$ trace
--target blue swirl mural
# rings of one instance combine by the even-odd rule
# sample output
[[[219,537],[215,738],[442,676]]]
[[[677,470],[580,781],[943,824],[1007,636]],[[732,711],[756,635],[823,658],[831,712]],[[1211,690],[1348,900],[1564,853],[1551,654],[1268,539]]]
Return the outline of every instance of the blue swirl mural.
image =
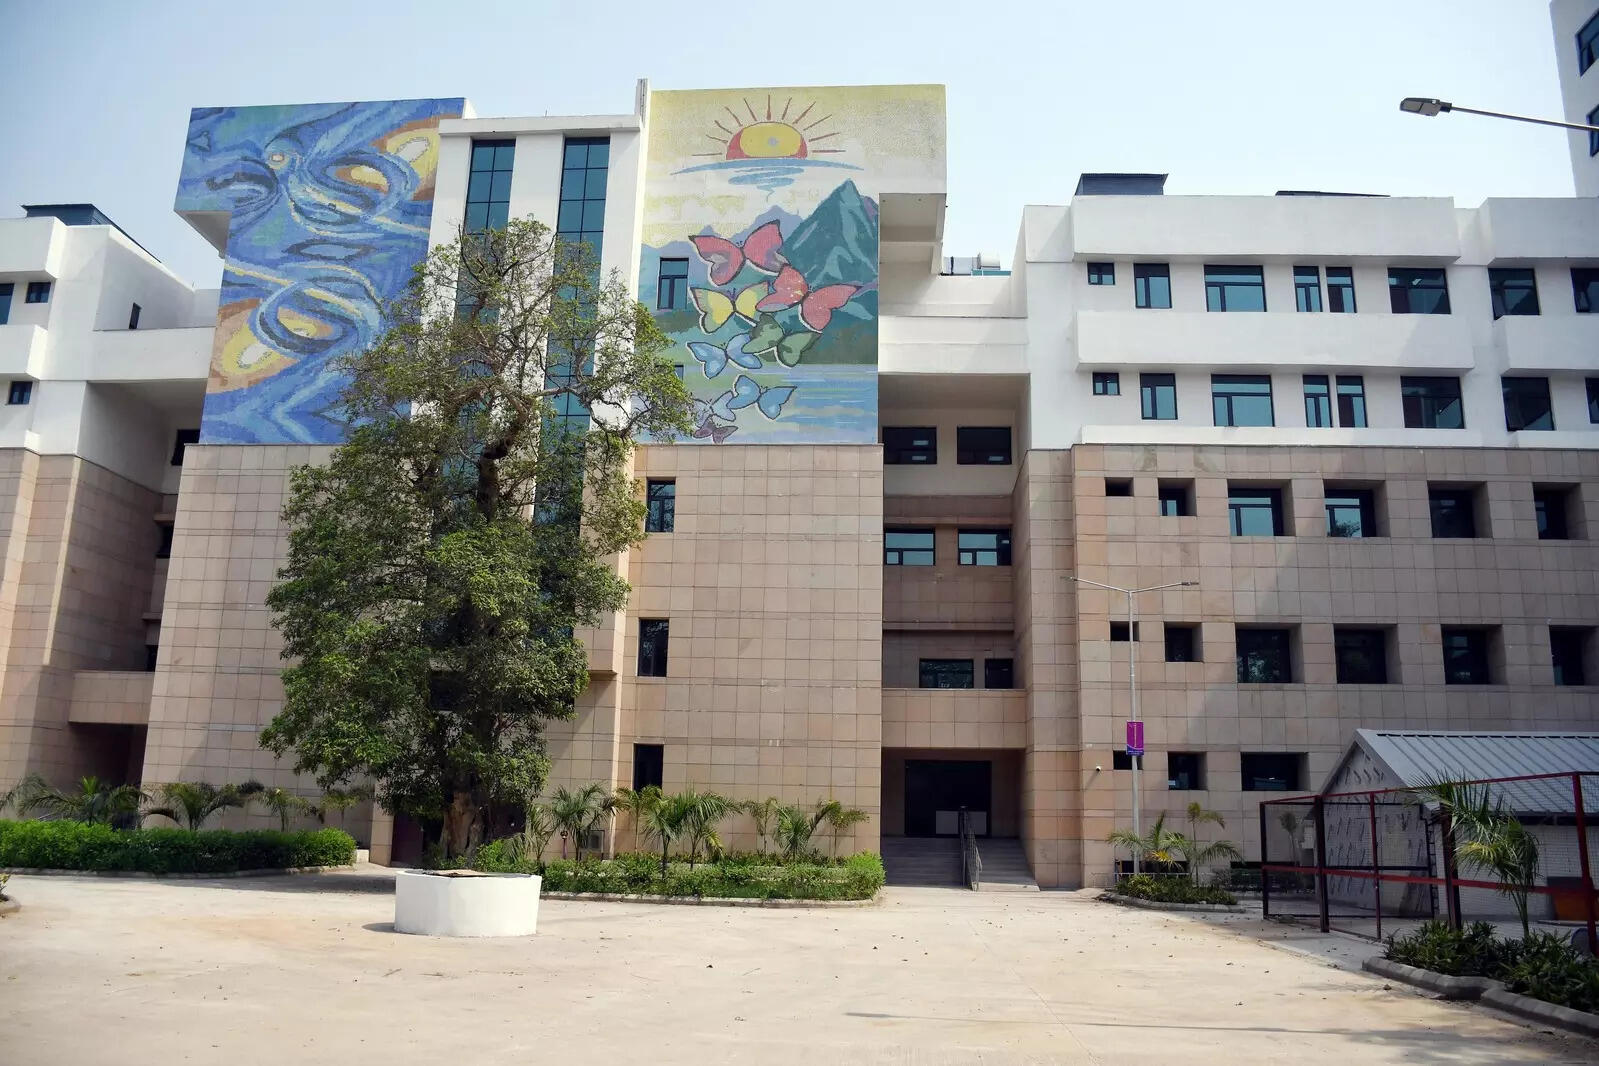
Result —
[[[230,217],[218,317],[201,429],[202,443],[337,444],[346,433],[337,399],[347,377],[333,365],[338,357],[362,350],[382,332],[382,305],[402,292],[416,263],[426,255],[438,156],[438,121],[462,114],[462,99],[425,100],[194,109],[174,208],[179,212],[224,212]]]

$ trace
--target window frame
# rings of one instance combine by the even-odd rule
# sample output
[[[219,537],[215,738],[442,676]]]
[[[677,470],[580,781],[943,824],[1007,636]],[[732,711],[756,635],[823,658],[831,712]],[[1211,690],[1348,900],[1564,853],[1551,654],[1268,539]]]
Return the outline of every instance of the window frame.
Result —
[[[1341,539],[1369,539],[1380,535],[1376,532],[1376,492],[1371,488],[1325,486],[1323,495],[1327,537]],[[1354,511],[1358,524],[1356,532],[1334,532],[1344,524],[1334,514],[1341,516],[1350,511]]]
[[[638,632],[638,650],[636,676],[664,678],[668,676],[670,634],[669,619],[640,617]]]
[[[1167,791],[1205,791],[1207,787],[1205,780],[1205,760],[1203,752],[1188,752],[1168,751],[1166,755],[1167,763]],[[1174,760],[1192,760],[1192,766],[1179,770],[1174,765]],[[1180,784],[1186,778],[1189,783]]]
[[[1585,382],[1585,387],[1589,418],[1589,424],[1599,424],[1599,377],[1586,377]]]
[[[1474,627],[1461,627],[1443,626],[1440,632],[1440,643],[1443,659],[1445,684],[1454,685],[1494,685],[1491,640],[1492,634],[1490,630]],[[1451,640],[1461,641],[1458,648],[1451,652]],[[1470,659],[1479,661],[1466,661],[1462,655]],[[1462,664],[1466,670],[1457,670]]]
[[[1012,565],[1012,544],[1010,527],[966,527],[957,529],[957,562],[959,566],[990,567],[1007,567]],[[969,546],[963,543],[968,536],[975,538],[993,536],[994,546]],[[982,557],[991,554],[995,557],[995,562],[982,562]]]
[[[14,296],[14,282],[0,282],[0,325],[8,324],[11,306]]]
[[[930,466],[938,463],[938,435],[936,426],[883,426],[881,433],[885,465],[907,465]],[[924,446],[915,439],[915,435],[926,435],[927,442]],[[925,459],[915,457],[926,455]]]
[[[686,307],[689,275],[689,262],[687,258],[675,258],[661,257],[658,262],[656,311],[680,310]],[[680,265],[681,273],[666,273],[669,263],[675,269]]]
[[[1166,421],[1178,419],[1178,400],[1174,373],[1162,372],[1140,373],[1140,406],[1142,420]],[[1160,400],[1163,390],[1169,390],[1171,414],[1165,416],[1160,413]]]
[[[983,688],[997,690],[1013,690],[1017,687],[1015,683],[1014,657],[989,657],[985,656],[983,660]],[[996,675],[1000,675],[1003,684],[995,684]]]
[[[1550,383],[1548,376],[1528,375],[1502,375],[1501,380],[1501,391],[1507,432],[1530,432],[1553,431],[1556,427],[1553,410]],[[1542,410],[1535,417],[1527,418],[1524,408],[1529,401],[1536,404],[1541,400]]]
[[[1087,283],[1091,286],[1115,286],[1115,262],[1089,261],[1086,265]]]
[[[1342,428],[1368,428],[1368,420],[1363,375],[1335,375],[1334,386],[1334,407],[1338,425]],[[1349,402],[1346,407],[1346,396]]]
[[[652,479],[646,479],[646,508],[645,533],[674,533],[675,523],[675,479]]]
[[[514,176],[516,142],[514,138],[486,138],[472,140],[469,152],[467,189],[463,205],[463,233],[480,233],[492,229],[504,229],[509,220],[510,191]],[[485,176],[481,195],[475,195],[473,189],[474,179]],[[490,152],[486,167],[480,165],[480,151]],[[481,208],[481,222],[473,223],[473,208]],[[498,189],[503,195],[496,196],[496,186],[504,186]]]
[[[1460,376],[1425,375],[1421,376],[1400,376],[1400,396],[1406,429],[1466,429]],[[1440,405],[1440,396],[1425,391],[1445,382],[1453,389],[1452,397],[1445,397]],[[1441,424],[1440,414],[1446,413],[1453,409],[1457,423],[1452,425]]]
[[[1304,393],[1306,428],[1334,428],[1333,393],[1331,378],[1326,374],[1304,374],[1302,378]],[[1312,390],[1319,388],[1319,393]]]
[[[1305,757],[1303,753],[1285,752],[1240,752],[1240,792],[1304,792]],[[1271,771],[1282,769],[1292,765],[1292,774],[1279,775]],[[1261,787],[1261,781],[1282,781],[1281,786]],[[1266,765],[1261,765],[1262,761],[1267,761]]]
[[[1157,509],[1161,517],[1181,517],[1194,515],[1193,499],[1194,499],[1193,481],[1166,479],[1157,482]]]
[[[1293,271],[1296,311],[1303,313],[1321,313],[1323,309],[1321,271],[1318,265],[1295,265]]]
[[[1395,314],[1452,314],[1449,294],[1447,270],[1442,267],[1388,267],[1391,312]],[[1417,310],[1411,295],[1416,293],[1433,294],[1437,297],[1430,310]],[[1434,280],[1440,283],[1435,286],[1429,283]],[[1417,284],[1424,281],[1429,284]]]
[[[1293,635],[1291,628],[1263,626],[1235,626],[1235,651],[1237,684],[1294,684]],[[1267,652],[1272,657],[1281,656],[1280,662],[1275,664],[1277,668],[1268,672],[1279,676],[1257,677],[1248,676],[1257,672],[1249,664],[1254,656]],[[1262,660],[1269,667],[1273,665],[1270,661]],[[1280,646],[1267,647],[1267,643]],[[1251,645],[1246,651],[1246,644]]]
[[[35,382],[30,379],[14,379],[9,382],[7,406],[24,406],[30,404]]]
[[[920,657],[918,661],[918,688],[937,690],[970,690],[976,688],[975,661],[971,658]],[[952,676],[958,681],[963,675],[967,684],[930,684],[926,683],[930,676],[936,680],[946,679]],[[964,675],[960,670],[964,665]]]
[[[1211,389],[1213,424],[1218,427],[1235,428],[1260,428],[1273,427],[1275,423],[1274,399],[1271,376],[1250,374],[1211,374]],[[1239,400],[1259,400],[1264,395],[1266,403],[1267,422],[1255,422],[1237,422]],[[1257,388],[1263,382],[1265,387],[1264,394],[1257,391],[1241,391],[1242,385]],[[1222,410],[1225,410],[1227,421],[1222,420]]]
[[[633,747],[633,757],[632,790],[636,793],[648,787],[664,788],[664,743],[644,743],[634,742]]]
[[[1135,295],[1135,309],[1172,309],[1172,304],[1169,263],[1134,263],[1133,272]],[[1156,302],[1157,288],[1151,284],[1156,281],[1163,282],[1163,302]]]
[[[1326,286],[1326,305],[1329,313],[1357,313],[1355,281],[1352,267],[1335,267],[1329,266],[1325,268]],[[1333,306],[1336,304],[1343,305],[1347,297],[1347,306]]]
[[[1233,485],[1229,484],[1227,501],[1230,537],[1257,536],[1284,536],[1286,527],[1283,494],[1281,487],[1267,486]],[[1268,509],[1272,519],[1272,533],[1244,532],[1244,514]],[[1251,498],[1268,501],[1264,505],[1259,502],[1244,502]]]
[[[1096,371],[1091,374],[1091,386],[1092,394],[1096,396],[1119,396],[1119,372],[1100,372]]]
[[[1579,78],[1599,59],[1599,10],[1579,28],[1575,36]]]
[[[1577,314],[1599,314],[1599,267],[1572,267],[1569,271],[1572,284],[1574,309]]]
[[[1539,299],[1535,271],[1531,268],[1488,267],[1488,274],[1492,316],[1494,320],[1507,316],[1536,316],[1540,314]],[[1513,305],[1508,299],[1513,293],[1521,296]]]
[[[1268,308],[1263,267],[1259,265],[1241,264],[1205,264],[1203,268],[1207,312],[1223,313],[1266,312]],[[1258,294],[1259,306],[1228,307],[1230,299],[1239,300],[1250,294]]]
[[[906,526],[897,526],[884,528],[884,566],[937,566],[936,533],[936,527]],[[927,547],[908,547],[904,545],[890,546],[889,541],[890,536],[924,535],[927,537]],[[927,557],[926,561],[905,561],[906,552],[920,553],[925,552]],[[890,558],[891,552],[896,557]]]
[[[1533,489],[1534,516],[1538,540],[1571,540],[1570,503],[1574,493],[1574,486],[1542,485],[1534,484]],[[1549,505],[1552,502],[1557,505],[1552,511]]]
[[[1199,627],[1192,623],[1163,623],[1163,645],[1164,661],[1168,663],[1193,663],[1202,661],[1199,646]],[[1179,656],[1174,657],[1173,636],[1179,637],[1178,644]]]
[[[1428,485],[1428,509],[1432,539],[1481,539],[1481,531],[1477,513],[1477,488],[1443,485]],[[1453,527],[1448,526],[1451,515],[1465,515],[1463,524]],[[1469,528],[1469,533],[1462,534],[1451,530]]]
[[[128,327],[129,331],[138,329],[142,311],[141,305],[135,302],[131,304],[131,308]]]
[[[200,444],[200,428],[180,428],[174,431],[174,444],[169,465],[179,467],[183,465],[185,453],[188,446]]]
[[[28,281],[24,300],[25,304],[49,304],[52,292],[52,284],[49,280],[36,281]]]
[[[1336,684],[1391,684],[1388,667],[1388,632],[1380,627],[1335,626],[1333,635]],[[1358,660],[1350,660],[1346,671],[1346,653],[1357,656],[1364,656],[1374,668],[1359,677]],[[1373,660],[1373,646],[1376,654]]]
[[[1569,626],[1549,626],[1549,635],[1553,684],[1563,687],[1587,686],[1592,683],[1588,676],[1589,645],[1592,641],[1593,627]],[[1570,679],[1566,678],[1568,674],[1575,675]]]
[[[1013,443],[1013,428],[1009,426],[957,426],[957,465],[1006,466],[1013,465],[1014,458]],[[997,441],[998,432],[1006,435],[1002,460],[994,457],[1000,454],[992,442]],[[982,435],[986,435],[990,443],[982,444]]]

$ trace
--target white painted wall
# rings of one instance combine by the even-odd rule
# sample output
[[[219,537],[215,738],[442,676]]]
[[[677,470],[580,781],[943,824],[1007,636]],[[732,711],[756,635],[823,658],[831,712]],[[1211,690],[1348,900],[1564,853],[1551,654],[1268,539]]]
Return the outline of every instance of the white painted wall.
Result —
[[[1565,119],[1570,122],[1587,123],[1589,113],[1599,107],[1599,63],[1579,75],[1576,36],[1579,29],[1599,11],[1599,3],[1594,0],[1552,0],[1550,11],[1555,46],[1556,64],[1560,85]],[[1599,156],[1590,155],[1588,134],[1578,131],[1567,131],[1576,193],[1580,197],[1599,197]]]

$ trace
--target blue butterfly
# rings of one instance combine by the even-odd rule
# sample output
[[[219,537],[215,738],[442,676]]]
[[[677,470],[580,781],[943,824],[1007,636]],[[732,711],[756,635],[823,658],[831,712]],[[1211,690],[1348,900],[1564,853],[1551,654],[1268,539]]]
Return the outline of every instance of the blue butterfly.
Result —
[[[689,342],[688,347],[696,359],[703,364],[705,376],[709,379],[719,376],[726,367],[729,360],[745,368],[757,370],[762,368],[763,364],[759,356],[746,350],[745,346],[750,340],[750,333],[746,332],[733,337],[722,347],[704,342]]]
[[[710,412],[723,420],[733,421],[737,418],[733,412],[755,405],[766,418],[775,420],[780,416],[783,406],[795,392],[795,386],[774,386],[763,388],[747,375],[740,375],[736,381],[733,389],[720,395],[710,404]]]

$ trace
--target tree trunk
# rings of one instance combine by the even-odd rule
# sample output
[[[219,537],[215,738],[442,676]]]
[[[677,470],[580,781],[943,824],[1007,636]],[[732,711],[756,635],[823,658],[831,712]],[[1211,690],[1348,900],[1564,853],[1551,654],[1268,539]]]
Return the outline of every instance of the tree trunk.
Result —
[[[661,868],[661,872],[663,879],[667,874],[670,838],[663,834],[662,839]]]
[[[452,802],[443,815],[441,842],[445,858],[455,858],[471,854],[482,841],[483,826],[481,810],[474,801],[472,792],[458,790],[453,793]]]

